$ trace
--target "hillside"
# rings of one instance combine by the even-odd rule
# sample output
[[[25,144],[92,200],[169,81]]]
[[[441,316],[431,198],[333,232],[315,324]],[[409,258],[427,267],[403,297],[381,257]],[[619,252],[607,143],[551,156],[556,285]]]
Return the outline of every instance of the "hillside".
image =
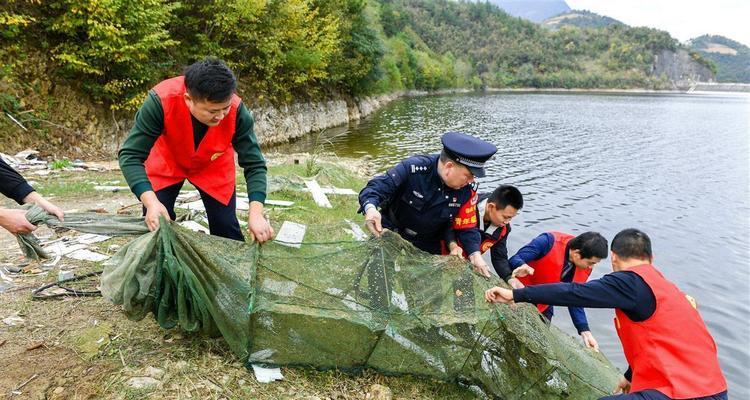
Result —
[[[541,22],[542,26],[552,29],[559,29],[565,26],[570,26],[580,28],[603,28],[614,25],[624,26],[625,24],[613,18],[601,15],[585,10],[573,10],[548,18]]]
[[[632,28],[617,24],[598,29],[575,28],[552,30],[508,14],[496,6],[485,2],[459,2],[444,0],[219,0],[208,3],[197,1],[139,0],[102,2],[98,0],[52,0],[39,3],[16,0],[5,2],[0,10],[0,108],[15,119],[0,117],[0,144],[9,152],[28,146],[85,157],[103,153],[105,144],[120,140],[147,90],[161,79],[179,74],[184,66],[209,54],[224,59],[239,76],[239,93],[251,108],[336,98],[352,103],[363,96],[411,90],[429,91],[456,88],[481,89],[493,87],[673,89],[684,85],[677,80],[710,80],[710,65],[697,54],[687,58],[676,54],[685,50],[667,32],[645,28]]]
[[[714,62],[717,70],[716,79],[719,82],[727,82],[750,83],[750,48],[740,43],[725,37],[716,35],[704,35],[693,39],[688,43],[691,49],[698,52],[706,58]]]

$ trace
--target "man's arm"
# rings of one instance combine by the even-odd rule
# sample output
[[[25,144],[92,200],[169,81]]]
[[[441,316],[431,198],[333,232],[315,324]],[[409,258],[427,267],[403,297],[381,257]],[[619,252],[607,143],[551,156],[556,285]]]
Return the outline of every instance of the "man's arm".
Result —
[[[507,235],[506,235],[493,245],[490,251],[491,261],[496,272],[500,278],[507,282],[507,281],[511,279],[512,270],[508,259],[507,248]]]
[[[408,174],[408,169],[404,161],[401,162],[381,175],[372,178],[360,192],[358,197],[360,205],[358,212],[365,214],[365,222],[369,231],[378,237],[382,231],[382,217],[379,210],[380,207],[385,207],[393,201],[396,194],[400,188],[404,185],[407,180]]]
[[[580,307],[568,307],[568,309],[571,319],[579,334],[582,332],[590,330],[584,308]]]
[[[257,137],[254,132],[254,119],[245,105],[241,103],[238,109],[237,114],[236,131],[232,141],[233,146],[238,155],[238,162],[243,171],[247,186],[248,197],[250,202],[257,201],[264,204],[267,193],[267,168],[266,161],[261,151]]]
[[[134,125],[118,153],[118,159],[124,178],[135,195],[140,201],[144,192],[153,191],[151,184],[146,173],[144,164],[149,155],[151,150],[164,128],[164,118],[161,103],[157,95],[150,91],[141,107],[136,113]]]
[[[554,243],[554,237],[549,233],[542,233],[530,242],[517,251],[517,252],[509,261],[510,266],[513,270],[531,261],[538,260],[547,254],[551,249]]]
[[[632,279],[627,279],[620,274],[628,274],[628,272],[614,272],[606,275],[599,279],[589,281],[585,283],[561,283],[537,285],[513,290],[513,301],[518,302],[525,302],[539,304],[546,304],[573,307],[598,308],[617,308],[626,312],[636,310],[639,306],[638,291]]]
[[[263,210],[267,192],[267,166],[254,131],[254,120],[244,104],[240,104],[237,113],[236,130],[232,142],[234,148],[238,155],[238,164],[242,167],[247,185],[248,196],[250,204],[248,219],[248,228],[252,235],[261,243],[271,239],[274,233],[273,229],[263,215]]]
[[[141,107],[136,114],[134,125],[118,153],[118,159],[122,173],[135,196],[141,201],[146,209],[145,221],[148,227],[152,231],[158,228],[160,215],[170,220],[168,212],[164,206],[158,199],[147,176],[144,164],[153,146],[163,131],[164,123],[163,109],[157,95],[150,91]]]
[[[22,176],[5,162],[1,157],[0,159],[0,193],[9,198],[14,200],[19,204],[24,204],[24,198],[34,191],[34,190]]]

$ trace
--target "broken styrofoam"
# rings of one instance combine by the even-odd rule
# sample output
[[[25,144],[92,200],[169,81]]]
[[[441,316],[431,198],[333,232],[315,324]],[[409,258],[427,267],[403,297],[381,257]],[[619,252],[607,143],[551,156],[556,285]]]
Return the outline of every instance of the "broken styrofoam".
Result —
[[[277,200],[271,200],[267,199],[265,202],[266,205],[280,206],[285,207],[289,207],[295,204],[291,201]]]
[[[305,181],[305,184],[312,194],[314,200],[318,206],[328,208],[333,208],[329,200],[326,195],[322,190],[320,186],[316,180],[312,180],[310,181]]]
[[[85,234],[75,237],[74,239],[76,242],[84,244],[92,244],[102,242],[111,239],[111,236],[95,234]]]
[[[205,211],[205,207],[202,200],[195,200],[197,201],[187,202],[189,203],[178,204],[177,207],[190,210],[201,211]]]
[[[350,225],[350,229],[346,229],[348,232],[352,234],[355,240],[359,241],[363,241],[367,240],[368,236],[360,226],[352,221],[345,219],[345,222]]]
[[[346,195],[358,195],[358,192],[348,188],[325,187],[321,187],[321,191],[325,194]]]
[[[87,261],[91,261],[98,262],[106,260],[110,258],[109,256],[99,253],[94,252],[87,249],[80,249],[65,255],[66,257],[78,260]]]
[[[288,221],[284,221],[276,237],[275,241],[283,245],[291,247],[300,248],[303,241],[306,229],[306,225]]]
[[[266,368],[258,366],[253,364],[252,366],[256,379],[261,383],[269,383],[278,380],[283,380],[284,378],[279,368]]]
[[[207,234],[211,234],[208,228],[197,222],[193,221],[184,221],[180,223],[180,225],[186,228],[196,232],[202,232]]]
[[[2,320],[3,323],[9,326],[15,326],[20,325],[24,323],[24,319],[18,316],[18,313],[14,313],[13,315],[7,317]]]

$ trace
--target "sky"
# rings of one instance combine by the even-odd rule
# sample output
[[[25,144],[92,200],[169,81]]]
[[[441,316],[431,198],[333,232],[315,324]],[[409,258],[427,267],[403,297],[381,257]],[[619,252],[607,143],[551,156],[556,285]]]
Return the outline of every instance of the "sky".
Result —
[[[633,26],[646,26],[667,31],[674,37],[683,42],[695,37],[705,34],[721,35],[750,46],[750,0],[587,0],[565,0],[572,9],[583,9],[614,18],[626,24]]]

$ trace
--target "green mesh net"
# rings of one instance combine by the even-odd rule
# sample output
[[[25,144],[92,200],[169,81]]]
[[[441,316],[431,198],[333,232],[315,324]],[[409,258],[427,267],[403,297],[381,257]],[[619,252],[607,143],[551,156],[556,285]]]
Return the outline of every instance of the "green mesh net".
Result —
[[[391,375],[411,374],[476,386],[490,397],[509,399],[595,399],[610,393],[621,375],[603,355],[584,348],[580,342],[542,320],[535,307],[525,304],[514,306],[486,304],[483,297],[485,290],[496,284],[473,273],[468,263],[453,257],[434,256],[418,250],[392,232],[361,242],[345,236],[346,223],[310,227],[299,249],[274,242],[261,246],[243,243],[190,231],[176,224],[162,223],[160,230],[137,237],[106,262],[101,285],[103,296],[122,306],[129,317],[138,320],[151,312],[162,327],[223,336],[234,353],[249,363],[270,366],[296,366],[353,371],[369,368]]]

